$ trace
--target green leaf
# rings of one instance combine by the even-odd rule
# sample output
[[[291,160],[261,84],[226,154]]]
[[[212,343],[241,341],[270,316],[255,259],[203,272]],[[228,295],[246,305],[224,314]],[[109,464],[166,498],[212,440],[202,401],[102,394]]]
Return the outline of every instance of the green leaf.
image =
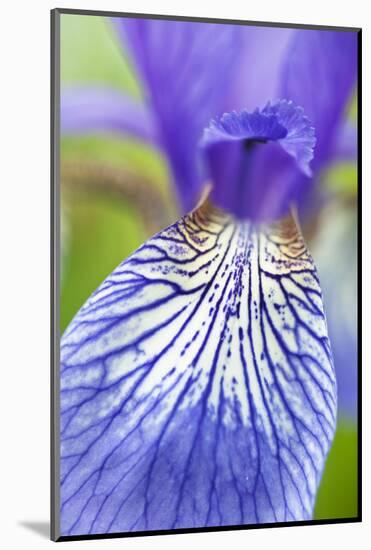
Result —
[[[60,303],[60,316],[61,332],[63,332],[78,310],[90,295],[119,263],[136,249],[147,237],[139,216],[133,207],[98,195],[80,194],[74,193],[72,201],[66,201],[66,211],[69,228],[69,240],[67,254],[65,260]]]
[[[358,447],[357,430],[356,426],[352,421],[340,420],[338,426],[335,436],[333,445],[329,454],[319,491],[317,497],[317,501],[315,511],[315,519],[354,518],[357,516],[358,504],[358,487],[357,460]]]
[[[325,187],[337,196],[341,198],[353,198],[357,196],[357,168],[355,163],[342,162],[344,163],[338,163],[330,168],[325,175]]]
[[[140,96],[140,89],[128,60],[119,45],[113,29],[108,18],[67,14],[63,14],[61,18],[61,79],[62,85],[93,84],[108,85],[117,89],[124,90],[136,96]]]

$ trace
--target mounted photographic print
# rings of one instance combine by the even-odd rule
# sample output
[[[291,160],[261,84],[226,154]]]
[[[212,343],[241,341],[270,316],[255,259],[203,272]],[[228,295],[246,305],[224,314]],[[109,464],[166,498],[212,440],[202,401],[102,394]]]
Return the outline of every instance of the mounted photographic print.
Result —
[[[360,520],[358,309],[359,148],[360,132],[359,98],[360,29],[356,29],[57,9],[52,11],[52,298],[52,539],[64,540],[265,527]]]

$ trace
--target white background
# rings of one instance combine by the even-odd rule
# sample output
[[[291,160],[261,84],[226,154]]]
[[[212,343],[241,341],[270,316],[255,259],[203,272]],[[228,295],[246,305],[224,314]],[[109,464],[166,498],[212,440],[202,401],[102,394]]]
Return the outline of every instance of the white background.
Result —
[[[48,540],[49,496],[49,210],[49,92],[50,81],[49,62],[49,9],[62,7],[171,14],[299,23],[363,27],[363,65],[364,93],[363,109],[365,142],[363,183],[364,301],[364,397],[364,523],[205,534],[198,534],[67,543],[69,548],[85,547],[96,548],[121,546],[130,549],[170,549],[175,544],[177,548],[203,548],[207,545],[241,548],[305,548],[333,549],[370,547],[371,534],[370,477],[371,397],[366,395],[370,390],[370,325],[366,316],[371,307],[369,290],[371,278],[369,244],[371,211],[370,150],[370,69],[370,25],[367,0],[311,0],[305,3],[294,0],[225,1],[219,4],[204,0],[143,1],[92,0],[56,3],[46,0],[2,3],[0,39],[0,92],[1,96],[0,139],[0,197],[1,279],[0,322],[1,326],[0,383],[0,436],[0,545],[4,548],[37,549],[54,544]]]

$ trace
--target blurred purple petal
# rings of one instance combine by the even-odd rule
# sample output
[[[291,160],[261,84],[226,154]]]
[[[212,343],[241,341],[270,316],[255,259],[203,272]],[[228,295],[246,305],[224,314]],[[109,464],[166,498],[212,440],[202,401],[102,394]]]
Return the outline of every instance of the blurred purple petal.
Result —
[[[242,54],[238,69],[233,79],[232,89],[228,96],[228,100],[225,107],[226,111],[247,109],[251,111],[257,107],[263,107],[268,101],[277,99],[280,94],[279,87],[283,63],[289,52],[288,48],[295,33],[300,32],[294,29],[258,27],[240,27],[242,47]]]
[[[322,220],[321,229],[312,245],[312,252],[318,268],[326,311],[329,334],[331,342],[338,385],[339,414],[355,418],[357,410],[357,247],[357,213],[355,209],[345,209],[336,204],[324,211]]]
[[[255,221],[269,221],[286,214],[292,200],[296,199],[301,189],[295,185],[297,173],[301,173],[306,176],[303,181],[307,181],[311,173],[309,165],[313,157],[313,149],[315,144],[314,129],[301,108],[286,100],[282,100],[273,104],[268,104],[262,111],[256,110],[252,113],[244,111],[238,114],[234,112],[225,114],[219,119],[213,120],[205,131],[202,142],[205,151],[214,188],[212,194],[213,201],[239,218],[249,218]]]
[[[203,179],[197,159],[197,146],[204,127],[211,117],[222,110],[222,103],[239,51],[240,30],[238,26],[228,25],[167,21],[163,20],[114,19],[114,24],[125,47],[129,44],[139,75],[146,87],[148,101],[157,117],[162,144],[168,156],[180,201],[184,211],[193,208],[201,192]]]
[[[109,88],[84,86],[64,89],[62,94],[61,101],[61,127],[62,133],[71,134],[106,132],[112,132],[129,135],[137,139],[156,144],[156,127],[151,113],[143,103],[122,93]]]
[[[344,115],[346,106],[355,87],[357,68],[357,32],[351,32],[303,30],[295,34],[282,73],[282,90],[281,95],[290,99],[302,106],[316,129],[317,143],[313,169],[320,168],[328,159],[332,151],[338,129]]]
[[[333,154],[335,160],[342,161],[356,161],[357,157],[358,150],[357,129],[355,122],[351,120],[345,122],[339,132],[336,140],[334,149]]]

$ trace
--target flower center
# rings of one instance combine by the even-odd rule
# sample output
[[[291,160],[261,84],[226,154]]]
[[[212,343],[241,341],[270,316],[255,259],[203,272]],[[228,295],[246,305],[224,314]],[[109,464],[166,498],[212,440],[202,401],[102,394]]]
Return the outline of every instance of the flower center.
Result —
[[[245,151],[249,152],[258,144],[266,144],[268,140],[263,138],[257,138],[253,139],[247,139],[243,140],[243,147]]]
[[[292,101],[282,100],[268,104],[262,109],[251,112],[246,111],[225,113],[218,119],[213,119],[205,130],[201,142],[203,149],[208,178],[213,184],[212,199],[216,205],[233,214],[238,218],[256,221],[269,221],[280,217],[285,214],[292,202],[297,200],[299,191],[296,183],[299,177],[304,180],[312,175],[310,167],[315,143],[314,129],[301,107],[294,105]],[[257,147],[263,143],[266,147]]]

